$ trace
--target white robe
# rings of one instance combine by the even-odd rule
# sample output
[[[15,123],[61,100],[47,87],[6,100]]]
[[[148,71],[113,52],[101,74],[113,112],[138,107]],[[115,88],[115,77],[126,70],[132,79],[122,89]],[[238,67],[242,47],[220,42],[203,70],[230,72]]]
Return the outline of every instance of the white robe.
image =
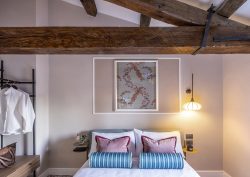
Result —
[[[0,134],[6,135],[17,134],[23,133],[32,132],[34,120],[35,120],[35,115],[34,111],[29,95],[26,93],[15,89],[11,87],[7,89],[2,89],[0,92]]]

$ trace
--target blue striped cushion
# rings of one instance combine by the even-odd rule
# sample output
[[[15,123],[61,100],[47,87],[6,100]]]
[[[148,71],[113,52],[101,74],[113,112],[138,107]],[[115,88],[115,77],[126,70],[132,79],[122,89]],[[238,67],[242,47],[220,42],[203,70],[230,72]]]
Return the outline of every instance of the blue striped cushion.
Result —
[[[92,168],[132,168],[132,154],[131,152],[127,153],[111,152],[95,152],[90,154],[89,166]]]
[[[139,168],[144,169],[183,169],[184,167],[184,161],[182,156],[181,153],[142,153],[140,154],[139,163]]]

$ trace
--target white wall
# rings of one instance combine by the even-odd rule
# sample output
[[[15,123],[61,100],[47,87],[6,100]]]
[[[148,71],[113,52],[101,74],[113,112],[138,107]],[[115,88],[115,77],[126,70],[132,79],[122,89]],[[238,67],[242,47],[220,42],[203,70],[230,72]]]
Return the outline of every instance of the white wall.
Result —
[[[139,26],[136,24],[132,23],[106,15],[105,15],[98,13],[96,17],[91,16],[87,15],[87,14],[83,7],[76,6],[71,4],[69,4],[60,0],[50,0],[49,3],[49,25],[52,26],[90,26],[88,27],[95,26],[124,26],[128,27]]]
[[[48,26],[48,0],[36,0],[36,4],[35,8],[36,12],[35,19],[36,17],[36,26]]]
[[[222,123],[223,119],[222,110],[222,61],[219,55],[193,56],[189,56],[185,55],[181,56],[182,60],[182,65],[181,69],[182,75],[182,87],[183,101],[187,98],[183,91],[191,85],[191,73],[195,72],[195,98],[200,101],[203,106],[202,110],[196,114],[190,115],[177,114],[173,115],[127,115],[123,114],[119,115],[92,115],[92,63],[93,55],[52,55],[50,58],[50,148],[50,167],[55,168],[77,168],[81,166],[85,160],[85,154],[72,152],[74,139],[77,132],[87,130],[101,128],[137,128],[150,129],[173,130],[179,130],[184,133],[194,133],[195,147],[200,151],[196,154],[188,157],[189,162],[196,170],[222,170]]]
[[[36,153],[40,155],[41,157],[41,165],[40,172],[42,172],[48,168],[49,166],[48,156],[49,142],[49,57],[46,55],[37,55],[36,58]]]
[[[37,93],[36,102],[36,107],[37,111],[36,116],[36,154],[41,155],[41,171],[44,171],[48,166],[48,156],[49,126],[49,100],[48,96],[49,92],[48,90],[49,86],[48,85],[49,67],[48,63],[49,55],[2,55],[0,58],[4,60],[6,72],[5,73],[5,77],[18,80],[31,81],[32,77],[32,68],[36,68],[36,89]],[[48,0],[0,0],[0,26],[48,26]],[[18,136],[10,136],[4,138],[4,144],[6,145],[15,141],[18,141],[17,148],[17,155],[23,155],[26,151],[29,155],[33,153],[32,148],[32,134],[29,134],[28,137],[20,135]],[[20,88],[31,94],[31,86],[20,86]]]
[[[223,156],[224,170],[233,177],[250,177],[250,175],[247,169],[249,169],[250,149],[250,117],[249,106],[250,96],[249,92],[250,88],[250,55],[224,55],[223,58],[223,99],[224,105],[223,109],[224,117],[224,121],[223,152],[224,150]]]
[[[15,1],[17,0],[0,0],[0,27],[27,26],[35,26],[35,1],[31,0]],[[0,58],[4,60],[5,68],[5,77],[10,78],[10,79],[31,81],[32,77],[32,68],[35,68],[35,55],[0,55]],[[24,136],[20,135],[16,136],[4,136],[4,145],[7,145],[13,142],[17,142],[17,156],[25,153],[32,154],[32,134],[27,135],[29,136]],[[20,88],[29,93],[31,93],[31,86],[19,86]]]
[[[1,3],[0,10],[0,26],[9,27],[16,27],[21,26],[19,27],[26,26],[34,26],[35,24],[35,0],[0,0],[0,5]]]
[[[98,128],[145,128],[150,129],[181,130],[183,133],[190,132],[194,133],[196,146],[199,150],[198,154],[188,157],[188,161],[197,169],[202,170],[222,170],[222,73],[222,61],[220,56],[216,55],[196,56],[180,56],[182,59],[182,92],[183,96],[182,100],[186,100],[185,89],[191,85],[191,73],[195,72],[195,80],[196,98],[204,105],[202,111],[188,118],[183,115],[118,115],[92,115],[92,60],[95,55],[50,55],[50,73],[49,75],[50,81],[49,85],[50,89],[50,123],[49,167],[61,167],[76,168],[81,166],[85,160],[85,153],[72,153],[74,138],[77,132],[84,130],[88,130]],[[94,18],[85,14],[83,7],[77,7],[58,0],[49,1],[49,25],[54,26],[137,26],[137,25],[113,18],[106,15],[99,14]],[[179,56],[170,56],[174,58]]]
[[[41,173],[49,167],[48,154],[49,146],[49,55],[36,55],[36,95],[37,93],[36,102],[36,109],[37,107],[36,114],[36,153],[40,155],[41,163],[40,170],[39,168],[39,173]],[[36,0],[36,26],[48,26],[48,0]]]
[[[37,90],[39,96],[37,99],[37,121],[42,124],[37,124],[37,150],[44,157],[42,167],[42,171],[47,167],[77,168],[81,166],[85,159],[84,154],[72,152],[74,139],[76,133],[83,130],[87,130],[99,128],[141,128],[152,129],[179,130],[185,133],[194,133],[195,140],[195,147],[200,151],[196,154],[188,157],[189,162],[196,170],[222,170],[222,123],[223,119],[222,110],[222,63],[221,56],[215,55],[189,56],[187,55],[170,57],[182,57],[182,65],[181,69],[182,75],[182,92],[183,96],[182,100],[187,100],[185,93],[185,89],[191,85],[191,73],[195,72],[195,98],[201,102],[203,109],[199,112],[190,116],[182,114],[170,115],[134,115],[130,116],[124,115],[92,115],[92,58],[97,55],[51,55],[48,62],[48,56],[19,55],[15,55],[16,63],[10,66],[19,67],[19,62],[24,62],[26,58],[35,60],[25,63],[25,67],[37,66],[37,79],[38,83]],[[58,0],[52,0],[48,2],[49,8],[49,25],[54,26],[65,26],[69,25],[80,26],[135,26],[135,24],[129,23],[104,15],[99,14],[96,18],[87,16],[82,8],[69,5]],[[8,1],[0,0],[1,4],[0,9],[0,26],[36,26],[45,26],[47,17],[43,15],[43,8],[47,6],[45,1],[38,0],[38,2],[25,0],[21,1],[13,0]],[[11,14],[9,20],[5,12],[6,8],[16,15]],[[21,14],[19,8],[23,9]],[[29,10],[30,7],[36,10]],[[49,142],[49,152],[47,152],[48,147]],[[7,55],[6,58],[12,58]],[[49,133],[47,129],[49,124]],[[28,13],[29,18],[26,18]]]

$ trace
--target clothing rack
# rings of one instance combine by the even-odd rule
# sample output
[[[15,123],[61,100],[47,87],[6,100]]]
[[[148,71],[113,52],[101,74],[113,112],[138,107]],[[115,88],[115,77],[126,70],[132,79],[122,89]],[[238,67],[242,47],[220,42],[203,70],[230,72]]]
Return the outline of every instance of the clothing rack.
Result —
[[[35,78],[35,69],[32,69],[32,81],[30,82],[24,81],[26,82],[21,81],[17,81],[6,79],[4,77],[4,62],[5,61],[1,60],[1,66],[0,73],[1,71],[0,78],[0,85],[1,89],[4,85],[5,84],[32,84],[32,94],[29,96],[32,98],[32,102],[34,110],[35,112],[35,104],[36,92],[35,83],[36,85]],[[35,136],[36,138],[35,134],[36,130],[35,129],[35,125],[36,121],[35,119],[33,126],[33,155],[36,155],[36,149],[35,151],[36,144],[35,139],[36,141]],[[4,135],[1,134],[1,148],[3,148],[3,145]]]

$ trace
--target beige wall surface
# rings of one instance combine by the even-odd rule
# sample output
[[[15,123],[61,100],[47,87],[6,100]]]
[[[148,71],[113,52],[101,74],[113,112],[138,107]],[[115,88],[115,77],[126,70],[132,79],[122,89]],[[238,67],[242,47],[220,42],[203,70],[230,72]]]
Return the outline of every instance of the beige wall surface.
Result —
[[[49,25],[52,26],[90,26],[88,27],[95,26],[123,26],[127,27],[129,26],[133,27],[134,26],[139,26],[132,23],[129,23],[120,19],[114,18],[113,17],[101,14],[98,13],[96,17],[94,17],[87,15],[84,9],[80,7],[69,4],[60,0],[49,0]]]
[[[35,0],[25,0],[21,1],[11,0],[0,0],[0,27],[25,26],[35,26]],[[32,68],[35,68],[35,55],[0,55],[0,59],[4,60],[5,70],[5,77],[10,79],[17,80],[32,80]],[[4,136],[4,146],[14,142],[17,142],[17,155],[21,155],[25,153],[32,154],[32,133],[27,136],[18,135],[16,136]],[[20,85],[19,88],[31,94],[31,87],[26,85]]]
[[[223,120],[222,109],[222,61],[220,57],[215,55],[199,56],[181,56],[182,89],[183,101],[189,99],[185,93],[185,89],[191,86],[191,73],[195,72],[195,98],[203,105],[203,109],[199,112],[190,115],[186,114],[143,115],[129,114],[131,115],[121,114],[117,115],[111,114],[104,114],[92,115],[92,95],[93,91],[92,80],[92,61],[94,56],[88,55],[54,55],[50,57],[50,152],[50,167],[59,168],[76,168],[81,166],[85,161],[84,153],[76,153],[72,152],[72,145],[77,132],[93,129],[137,128],[165,130],[179,130],[183,133],[193,133],[195,146],[200,151],[196,154],[188,157],[188,161],[196,170],[222,170],[222,124]]]
[[[49,167],[48,157],[49,141],[49,57],[46,55],[36,55],[36,153],[40,155],[41,165],[39,171],[39,173],[44,171],[45,170]]]
[[[248,170],[250,166],[249,164],[250,154],[250,118],[249,103],[250,97],[249,93],[250,87],[250,62],[249,55],[225,55],[223,58],[223,75],[224,81],[223,85],[224,105],[223,109],[224,117],[224,135],[223,160],[224,170],[228,173],[233,177],[250,177]]]
[[[81,167],[85,159],[84,154],[72,152],[73,144],[76,133],[85,130],[100,128],[137,128],[167,130],[179,130],[183,133],[193,133],[195,147],[200,151],[196,154],[188,157],[188,161],[196,170],[222,170],[222,130],[223,124],[222,99],[222,62],[221,57],[217,55],[195,56],[161,56],[153,55],[153,57],[181,57],[181,68],[182,102],[186,101],[191,98],[185,94],[185,89],[191,86],[191,73],[195,72],[195,97],[203,106],[202,110],[191,115],[187,114],[140,115],[111,115],[107,114],[93,115],[92,112],[93,91],[92,82],[92,59],[99,55],[51,55],[49,61],[49,99],[46,94],[45,102],[49,102],[49,109],[41,107],[41,110],[49,111],[49,132],[50,138],[48,162],[49,167],[74,168]],[[135,26],[134,24],[130,23],[104,15],[98,14],[96,18],[91,17],[86,15],[83,8],[73,6],[58,0],[49,0],[49,25],[54,26]],[[33,0],[7,0],[0,0],[0,26],[28,26],[43,25],[47,17],[42,17],[41,22],[36,22],[36,11],[29,8],[36,9],[36,5]],[[2,57],[13,57],[19,59],[10,67],[15,67],[19,66],[19,62],[24,62],[24,58],[29,59],[33,58],[34,60],[25,64],[25,67],[34,66],[35,64],[35,56],[15,55]],[[42,62],[40,68],[42,72],[47,72],[46,68],[41,69],[48,64]],[[46,151],[47,146],[45,142],[44,147]],[[134,57],[132,55],[125,57]]]
[[[40,174],[49,168],[48,156],[49,142],[49,55],[36,55],[36,153],[40,155],[40,162],[41,164],[37,174]],[[36,26],[48,26],[48,10],[49,0],[36,0]]]
[[[35,5],[36,1],[34,0],[0,0],[0,26],[9,27],[14,27],[21,26],[19,27],[26,26],[35,26],[35,22],[36,18],[35,13]]]
[[[49,130],[48,126],[49,120],[49,114],[48,107],[49,109],[48,88],[48,69],[49,71],[48,62],[48,56],[46,55],[41,56],[33,55],[0,55],[0,59],[3,59],[5,63],[5,77],[12,79],[23,81],[30,81],[32,76],[31,68],[36,68],[36,77],[37,81],[36,88],[36,111],[36,154],[41,155],[41,167],[39,171],[45,171],[48,167],[47,157]],[[48,22],[48,0],[0,0],[0,26],[6,27],[27,26],[47,26]],[[11,144],[9,143],[17,142],[17,155],[23,155],[26,151],[29,155],[33,153],[32,148],[33,143],[32,138],[32,134],[30,132],[28,136],[17,135],[19,136],[4,136],[4,145]],[[21,85],[18,87],[31,94],[32,87],[27,85]]]

